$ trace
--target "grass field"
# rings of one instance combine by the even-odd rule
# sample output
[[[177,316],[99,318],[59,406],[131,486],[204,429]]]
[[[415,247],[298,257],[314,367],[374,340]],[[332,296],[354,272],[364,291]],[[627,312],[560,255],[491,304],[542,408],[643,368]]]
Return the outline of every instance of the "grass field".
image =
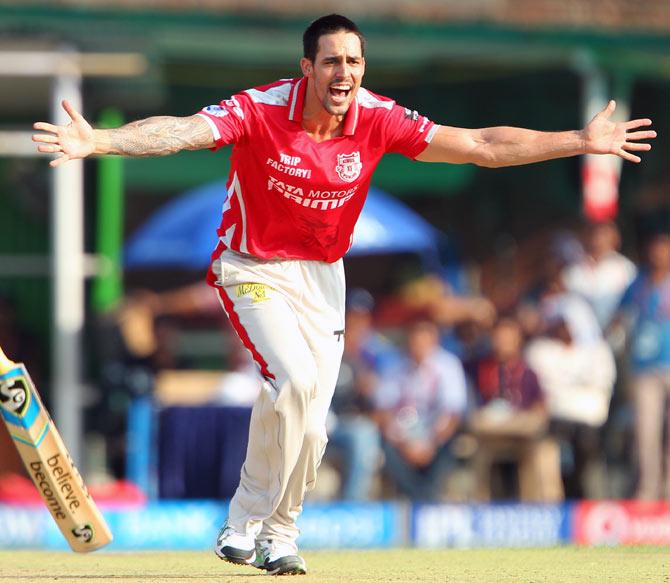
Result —
[[[308,583],[367,582],[528,583],[670,583],[670,548],[589,548],[564,547],[551,549],[487,550],[418,550],[305,552],[310,573],[305,577],[288,579]],[[101,582],[172,583],[180,582],[215,583],[257,581],[265,574],[250,567],[237,567],[224,563],[209,553],[182,552],[142,553],[99,553],[88,555],[33,551],[6,551],[0,551],[0,583],[54,582],[63,583]]]

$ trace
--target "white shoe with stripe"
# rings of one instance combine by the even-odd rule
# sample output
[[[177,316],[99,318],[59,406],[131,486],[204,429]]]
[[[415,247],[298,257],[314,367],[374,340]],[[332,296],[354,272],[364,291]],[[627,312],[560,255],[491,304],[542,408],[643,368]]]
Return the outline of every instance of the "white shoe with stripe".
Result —
[[[256,544],[256,557],[255,567],[266,570],[268,575],[303,575],[307,573],[307,567],[304,559],[297,554],[297,548],[292,544],[271,540],[259,540]]]
[[[238,564],[253,564],[256,558],[256,545],[254,537],[237,531],[226,521],[219,532],[215,546],[215,552],[218,557],[231,563]]]

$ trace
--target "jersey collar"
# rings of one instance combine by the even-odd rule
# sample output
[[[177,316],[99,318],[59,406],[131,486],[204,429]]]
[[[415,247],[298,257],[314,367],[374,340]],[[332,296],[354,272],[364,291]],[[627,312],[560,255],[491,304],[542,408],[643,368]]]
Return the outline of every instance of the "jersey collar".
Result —
[[[289,95],[289,109],[288,116],[289,120],[299,123],[302,121],[302,114],[304,105],[307,86],[307,77],[299,78],[294,84]],[[359,106],[357,96],[353,101],[345,116],[344,121],[343,135],[350,136],[354,134],[358,123],[359,115]]]

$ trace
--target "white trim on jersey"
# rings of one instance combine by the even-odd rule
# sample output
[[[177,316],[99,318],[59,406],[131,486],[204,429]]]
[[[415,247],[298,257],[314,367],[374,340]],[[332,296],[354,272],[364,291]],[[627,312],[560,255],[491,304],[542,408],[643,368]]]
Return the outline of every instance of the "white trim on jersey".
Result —
[[[242,225],[242,229],[240,245],[240,252],[248,253],[246,230],[246,221],[247,221],[245,204],[241,189],[241,186],[236,172],[235,171],[231,185],[234,190],[239,202]]]
[[[361,106],[368,108],[384,108],[390,110],[393,108],[395,102],[393,101],[380,100],[373,96],[366,88],[360,87],[357,95],[357,99]]]
[[[219,240],[224,244],[226,248],[231,248],[232,241],[235,231],[237,225],[233,224],[225,231],[224,235],[219,237]]]
[[[215,141],[221,140],[221,135],[216,125],[211,118],[201,113],[197,113],[196,115],[204,119],[208,124],[212,132]]]
[[[246,230],[246,210],[241,190],[241,186],[236,171],[233,175],[229,189],[228,189],[226,201],[223,206],[222,213],[223,215],[231,209],[231,203],[233,195],[237,198],[240,210],[242,231],[239,252],[248,253]],[[224,235],[219,237],[227,248],[233,249],[232,240],[235,233],[237,224],[233,224],[226,230]]]
[[[352,104],[355,109],[354,110],[354,120],[352,126],[352,130],[351,128],[352,134],[356,130],[358,122],[359,112],[359,102],[357,97]]]
[[[226,230],[224,235],[219,237],[220,241],[228,248],[232,247],[231,246],[232,240],[235,230],[236,224],[234,224]],[[229,189],[228,188],[226,199],[222,208],[222,214],[224,217],[226,212],[231,209],[231,196],[234,191],[232,183]]]
[[[294,88],[291,103],[289,114],[289,120],[294,121],[294,117],[295,109],[298,99],[299,92],[300,88],[300,84],[302,83],[302,77],[296,84]]]
[[[243,92],[248,94],[255,103],[261,103],[271,105],[276,105],[283,106],[288,104],[288,100],[291,89],[291,82],[272,87],[263,92],[256,89],[248,89]]]

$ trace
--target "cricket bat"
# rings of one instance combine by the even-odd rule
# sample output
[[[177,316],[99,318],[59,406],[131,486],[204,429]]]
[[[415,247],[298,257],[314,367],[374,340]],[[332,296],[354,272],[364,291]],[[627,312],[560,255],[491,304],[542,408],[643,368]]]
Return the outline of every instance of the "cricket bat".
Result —
[[[57,525],[74,552],[89,552],[100,548],[112,541],[112,535],[103,517],[90,496],[80,474],[74,464],[24,365],[10,360],[0,348],[0,412],[29,474],[35,484]]]

